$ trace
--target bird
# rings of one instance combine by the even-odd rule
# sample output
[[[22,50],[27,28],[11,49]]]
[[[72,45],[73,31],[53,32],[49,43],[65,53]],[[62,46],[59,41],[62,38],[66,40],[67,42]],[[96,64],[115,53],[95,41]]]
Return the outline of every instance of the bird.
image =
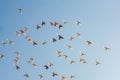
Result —
[[[90,41],[88,40],[86,41],[88,45],[92,45],[93,43]]]
[[[35,27],[37,30],[41,29],[41,26],[37,24]]]
[[[63,25],[59,24],[58,28],[60,29],[63,28]]]
[[[56,54],[59,56],[57,57],[62,57],[62,52],[58,50],[57,49]]]
[[[22,69],[19,67],[21,66],[16,65],[15,64],[16,70]]]
[[[44,45],[48,43],[44,40],[42,40],[42,44]]]
[[[76,21],[77,26],[78,25],[81,25],[81,22],[80,21]]]
[[[2,54],[0,54],[0,59],[3,59],[4,57],[4,55]]]
[[[110,50],[111,49],[105,46],[104,47],[105,52],[106,51]]]
[[[58,38],[59,40],[64,39],[64,37],[58,34]]]
[[[70,36],[70,39],[69,40],[71,41],[75,39],[74,37]]]
[[[41,25],[43,26],[46,25],[46,24],[43,20]]]
[[[45,69],[48,70],[50,68],[46,65],[44,65]]]
[[[19,57],[20,55],[20,54],[17,50],[15,53],[16,57]]]
[[[65,21],[64,20],[63,24],[67,24],[69,22]]]
[[[52,41],[53,43],[57,41],[55,38],[52,38]]]
[[[80,33],[76,33],[76,34],[79,38],[81,35]]]
[[[37,65],[34,63],[31,65],[35,68],[37,68]]]
[[[24,77],[29,78],[30,77],[29,74],[25,73],[27,74],[24,74]]]
[[[49,62],[48,65],[49,63],[49,67],[53,67],[54,66],[53,63]]]
[[[2,45],[5,46],[8,44],[7,42],[3,41],[2,40]]]
[[[15,64],[18,64],[19,60],[19,58],[17,56],[14,60]]]
[[[70,75],[71,80],[72,79],[76,77],[74,75]]]
[[[38,43],[34,41],[33,42],[33,46],[38,46]]]
[[[61,80],[66,80],[66,77],[62,75],[61,76]]]
[[[100,62],[96,61],[96,65],[102,64]]]
[[[71,64],[75,63],[75,61],[71,60],[70,63]]]
[[[68,50],[69,49],[72,49],[72,46],[71,45],[67,45]]]
[[[28,61],[28,63],[34,62],[34,58],[29,58]]]
[[[67,59],[68,57],[68,55],[63,55],[64,59]]]
[[[58,74],[54,72],[52,72],[52,77],[58,76]]]
[[[15,43],[15,42],[9,39],[7,39],[9,45],[14,45]]]
[[[43,79],[44,76],[41,74],[38,75],[40,79]]]
[[[24,30],[25,32],[28,31],[28,27],[24,27]]]
[[[18,36],[20,36],[20,32],[16,31],[15,34]]]
[[[82,52],[81,51],[80,56],[83,56],[86,55]]]
[[[22,13],[23,9],[22,8],[18,8],[18,12],[21,13]]]

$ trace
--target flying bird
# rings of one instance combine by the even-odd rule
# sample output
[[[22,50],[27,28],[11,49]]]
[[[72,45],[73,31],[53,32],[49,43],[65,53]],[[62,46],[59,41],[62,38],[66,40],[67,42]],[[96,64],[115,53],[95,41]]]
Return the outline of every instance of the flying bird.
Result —
[[[21,66],[16,65],[15,64],[16,70],[22,69],[19,67]]]
[[[88,45],[92,45],[93,43],[90,41],[88,40],[86,41]]]
[[[79,38],[81,35],[80,33],[76,33],[76,34]]]
[[[40,79],[43,79],[44,76],[41,74],[38,75]]]
[[[75,63],[75,61],[71,60],[70,63],[71,64]]]
[[[28,63],[30,63],[34,62],[34,58],[29,58],[28,61]]]
[[[68,50],[69,49],[72,49],[72,46],[71,45],[67,45]]]
[[[2,54],[0,54],[0,59],[3,59],[4,57],[4,55]]]
[[[34,41],[33,42],[33,46],[38,46],[38,43]]]
[[[102,64],[100,62],[96,61],[96,65]]]
[[[49,67],[53,67],[55,65],[53,63],[49,62],[48,65],[49,63]]]
[[[35,68],[37,68],[37,65],[34,63],[31,65]]]
[[[25,79],[26,78],[29,78],[30,77],[29,74],[24,74]]]
[[[44,65],[45,69],[48,70],[50,68],[46,65]]]
[[[75,38],[71,36],[69,40],[71,41],[75,39]]]
[[[64,37],[58,34],[58,38],[59,40],[64,39]]]
[[[74,75],[70,75],[70,78],[73,79],[76,77]]]
[[[35,26],[37,30],[41,29],[41,26],[37,24],[36,26]]]
[[[2,40],[2,45],[5,46],[7,45],[7,42],[3,41]]]
[[[63,28],[63,25],[60,24],[58,27],[59,29]]]
[[[104,46],[104,50],[106,51],[110,50],[110,48]]]
[[[54,72],[52,72],[52,77],[58,76],[58,74]]]
[[[80,21],[76,21],[77,26],[78,25],[81,25],[81,22]]]
[[[7,39],[7,40],[10,45],[14,45],[15,43],[15,42],[9,39]]]
[[[57,41],[55,38],[52,38],[52,41],[53,43]]]
[[[43,26],[46,25],[46,24],[43,20],[41,25]]]
[[[42,40],[42,44],[44,45],[48,43],[44,40]]]
[[[18,8],[18,12],[21,13],[22,13],[23,9],[22,8]]]

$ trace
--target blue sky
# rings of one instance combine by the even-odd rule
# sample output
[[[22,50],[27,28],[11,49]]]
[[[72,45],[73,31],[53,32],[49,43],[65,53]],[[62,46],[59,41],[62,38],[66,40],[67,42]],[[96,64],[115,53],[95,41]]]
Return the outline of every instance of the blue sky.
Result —
[[[6,40],[8,38],[14,41],[15,41],[15,45],[2,46],[1,42],[0,45],[0,53],[3,53],[5,56],[4,60],[0,59],[0,80],[9,80],[7,79],[16,80],[25,80],[27,79],[23,76],[26,72],[30,74],[30,76],[29,80],[39,80],[38,75],[38,74],[42,74],[44,75],[46,80],[62,80],[58,77],[52,78],[51,76],[51,72],[54,71],[67,77],[72,74],[73,74],[77,77],[76,78],[72,80],[113,80],[120,80],[120,75],[119,77],[120,71],[120,65],[118,61],[120,61],[119,55],[120,51],[119,47],[120,41],[120,36],[119,38],[120,30],[120,23],[119,25],[120,17],[120,13],[119,9],[120,5],[119,6],[120,2],[119,0],[99,0],[101,1],[95,0],[52,0],[51,1],[45,0],[19,0],[21,1],[13,0],[0,0],[0,37],[0,41]],[[36,47],[32,46],[32,44],[27,42],[25,38],[22,36],[16,36],[14,32],[20,29],[23,29],[26,25],[29,29],[27,33],[28,34],[37,42],[40,44],[41,40],[45,40],[49,43],[48,44],[43,46],[42,44]],[[60,50],[64,53],[68,55],[72,59],[76,61],[76,63],[72,65],[69,64],[69,61],[67,61],[62,58],[59,59],[56,55],[56,50]],[[56,28],[53,28],[48,25],[49,20],[50,21],[56,21],[60,23],[62,23],[64,20],[69,22],[64,27],[64,28],[60,30]],[[21,70],[17,70],[15,69],[13,60],[15,57],[14,51],[19,51],[21,55],[20,56],[20,61],[19,65],[21,66]],[[88,64],[81,64],[77,59],[81,50],[83,52],[87,55],[84,57],[88,62]],[[31,57],[35,57],[35,62],[38,66],[38,68],[34,69],[31,65],[27,63],[27,59]],[[65,39],[60,41],[58,41],[54,44],[50,40],[58,34],[60,34],[65,37]],[[42,21],[44,21],[48,24],[40,30],[36,30],[35,27],[36,24],[41,24]],[[48,62],[52,62],[55,66],[47,71],[44,69],[43,65],[48,64]],[[75,36],[78,31],[81,35],[80,39],[76,37],[74,41],[69,41],[69,37],[71,36]],[[86,40],[90,40],[94,43],[91,47],[86,44]],[[77,20],[81,20],[82,26],[78,26],[74,24]],[[112,49],[106,52],[105,52],[102,47],[107,46],[111,48]],[[69,44],[74,48],[71,50],[67,49],[65,45]],[[23,8],[23,13],[21,14],[16,10],[19,8]],[[95,63],[96,60],[100,61],[101,65],[96,66]],[[69,78],[67,79],[70,80]]]

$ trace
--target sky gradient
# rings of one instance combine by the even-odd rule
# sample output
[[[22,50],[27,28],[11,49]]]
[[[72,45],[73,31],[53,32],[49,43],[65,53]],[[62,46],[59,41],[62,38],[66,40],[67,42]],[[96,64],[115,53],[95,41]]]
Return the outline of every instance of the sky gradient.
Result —
[[[30,74],[30,76],[29,80],[39,80],[38,74],[42,74],[45,76],[45,80],[62,80],[58,77],[52,78],[50,73],[53,71],[57,72],[58,74],[62,74],[66,76],[67,77],[72,74],[73,74],[77,77],[76,78],[72,80],[120,80],[120,63],[117,61],[120,61],[120,57],[119,59],[120,53],[120,41],[120,36],[119,38],[120,30],[120,23],[119,25],[120,17],[120,9],[119,11],[120,4],[119,6],[120,2],[119,0],[99,0],[101,1],[95,0],[49,0],[51,1],[45,0],[19,0],[21,1],[15,0],[0,0],[0,37],[0,41],[3,41],[7,39],[7,38],[12,40],[15,41],[15,45],[11,45],[3,46],[0,42],[0,53],[4,54],[6,58],[2,59],[4,60],[0,59],[0,80],[25,80],[27,79],[23,76],[26,72]],[[30,29],[27,32],[36,42],[40,43],[42,39],[43,40],[45,40],[49,43],[46,45],[42,45],[41,43],[40,45],[36,47],[32,46],[32,44],[26,41],[26,39],[22,36],[17,36],[15,35],[15,31],[19,31],[17,30],[22,29],[26,26]],[[56,54],[56,50],[60,50],[64,53],[70,56],[70,58],[77,61],[76,63],[72,65],[67,61],[61,58],[59,59]],[[51,27],[48,23],[50,21],[56,21],[60,23],[64,21],[68,21],[68,24],[65,25],[63,29],[60,30],[56,28]],[[19,50],[20,54],[20,62],[19,64],[21,67],[20,71],[15,69],[13,60],[15,56],[14,52]],[[87,55],[84,57],[88,62],[88,64],[81,64],[78,60],[78,56],[81,51],[85,53]],[[64,40],[58,41],[54,44],[50,40],[58,34],[62,34],[65,38]],[[35,57],[35,62],[38,66],[38,68],[34,69],[31,65],[27,63],[27,59],[31,57]],[[36,30],[35,27],[36,24],[41,24],[42,21],[44,21],[48,24],[45,26],[40,30]],[[48,62],[52,62],[55,66],[47,71],[44,69],[43,65],[48,64]],[[76,36],[77,31],[81,34],[81,38],[75,38],[75,40],[73,41],[69,41],[69,37],[72,36]],[[94,43],[91,47],[86,44],[86,40],[90,40]],[[107,46],[111,48],[109,51],[105,52],[103,48],[103,46]],[[78,26],[74,23],[79,20],[80,22],[81,20],[82,26]],[[71,50],[67,49],[66,46],[68,44],[72,45],[73,49]],[[18,13],[17,9],[19,8],[23,8],[23,10],[22,14]],[[100,61],[101,65],[96,66],[95,63],[96,60]],[[70,80],[69,78],[66,80]]]

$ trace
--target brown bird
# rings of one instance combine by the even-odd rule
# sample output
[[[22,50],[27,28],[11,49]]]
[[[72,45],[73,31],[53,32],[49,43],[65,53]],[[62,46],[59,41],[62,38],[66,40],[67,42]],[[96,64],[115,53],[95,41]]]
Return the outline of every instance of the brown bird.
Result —
[[[41,29],[41,26],[37,24],[36,26],[35,26],[37,30]]]
[[[21,13],[22,13],[23,9],[22,8],[18,8],[18,12]]]
[[[9,39],[7,39],[7,40],[10,45],[14,45],[15,43],[15,42]]]
[[[110,48],[104,46],[104,50],[106,51],[110,50]]]
[[[83,56],[86,55],[82,52],[81,51],[80,56]]]
[[[24,77],[29,78],[30,77],[29,74],[24,74]]]
[[[2,54],[0,54],[0,59],[3,59],[4,57],[4,55]]]
[[[69,49],[72,49],[72,46],[71,45],[67,45],[68,50]]]
[[[71,41],[74,40],[74,37],[71,36],[69,40]]]
[[[58,76],[58,74],[54,72],[52,72],[52,77]]]
[[[34,63],[31,65],[35,68],[37,68],[37,65]]]
[[[81,35],[80,33],[76,33],[76,34],[79,38]]]
[[[19,31],[20,34],[25,34],[25,31],[21,29]]]
[[[49,67],[53,67],[54,66],[53,63],[49,62],[48,65],[49,63]]]
[[[90,41],[88,40],[86,41],[88,45],[92,45],[93,43]]]
[[[20,33],[17,31],[14,33],[18,36],[20,36]]]
[[[76,77],[74,75],[70,75],[70,78],[73,79]]]
[[[67,55],[63,55],[64,59],[67,59],[69,57]]]
[[[62,75],[61,76],[61,80],[66,80],[66,77]]]
[[[58,50],[57,49],[56,54],[59,56],[57,57],[61,57],[62,56],[62,52]]]
[[[28,61],[28,63],[30,63],[34,62],[34,58],[29,58]]]
[[[80,21],[76,21],[77,26],[78,25],[81,25],[81,22]]]
[[[102,64],[100,62],[96,61],[96,65]]]
[[[38,75],[40,79],[43,79],[44,76],[41,74]]]
[[[67,24],[69,22],[65,21],[64,20],[63,24]]]

